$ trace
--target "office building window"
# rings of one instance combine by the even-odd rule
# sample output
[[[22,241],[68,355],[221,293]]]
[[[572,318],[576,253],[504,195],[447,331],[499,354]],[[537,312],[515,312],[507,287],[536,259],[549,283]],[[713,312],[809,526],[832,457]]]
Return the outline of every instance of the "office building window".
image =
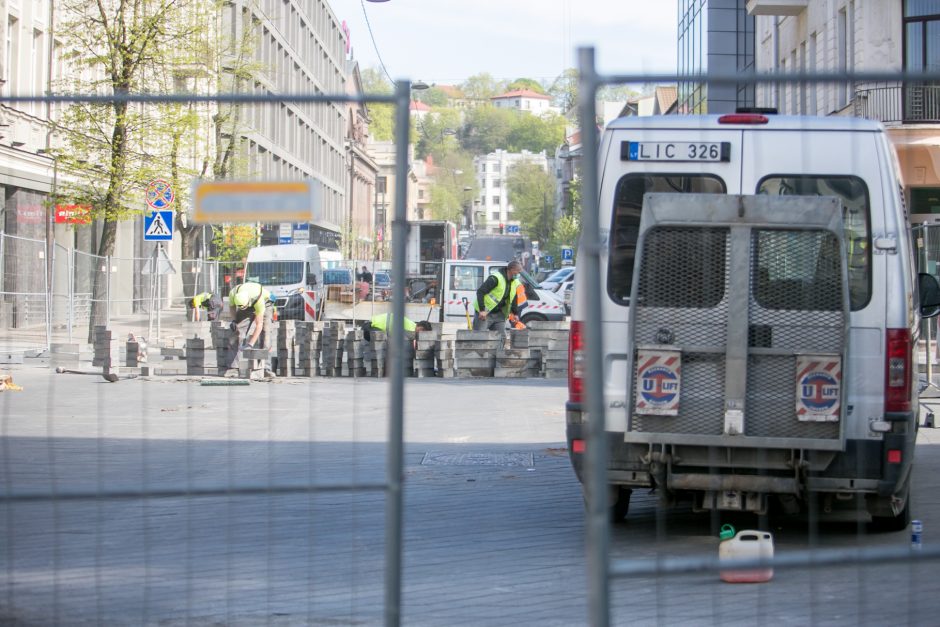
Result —
[[[501,200],[500,196],[496,195],[495,195],[493,196],[492,197],[492,204],[495,205],[499,206],[501,204]]]
[[[940,71],[940,0],[904,0],[904,68],[909,71]],[[940,83],[918,83],[905,85],[902,92],[904,117],[905,121],[924,121],[940,119]]]

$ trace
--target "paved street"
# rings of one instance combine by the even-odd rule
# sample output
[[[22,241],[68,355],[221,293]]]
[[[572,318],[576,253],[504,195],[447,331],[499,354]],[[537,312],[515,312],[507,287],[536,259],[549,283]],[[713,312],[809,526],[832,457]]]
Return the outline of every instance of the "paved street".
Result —
[[[0,479],[5,493],[123,492],[124,498],[41,501],[0,505],[0,623],[20,625],[79,624],[132,625],[376,625],[383,621],[384,497],[378,490],[307,492],[307,485],[376,484],[384,481],[387,383],[383,381],[342,379],[282,380],[239,387],[206,387],[184,377],[107,383],[99,377],[51,374],[48,369],[25,365],[11,370],[24,391],[0,393]],[[406,386],[406,496],[402,623],[406,625],[576,625],[588,622],[581,493],[564,451],[564,381],[410,380]],[[614,580],[611,585],[613,623],[646,625],[861,624],[933,624],[940,608],[935,563],[778,571],[769,584],[722,584],[716,574]],[[683,509],[659,516],[654,495],[636,494],[627,523],[612,528],[611,549],[614,559],[716,555],[718,523],[731,522],[740,528],[756,524],[752,517],[715,519]],[[773,520],[777,553],[813,547],[907,546],[908,533],[870,535],[855,521],[832,524],[813,534],[804,521]],[[921,429],[915,489],[915,515],[925,522],[924,544],[930,546],[940,534],[940,429]],[[172,496],[181,490],[204,491],[209,495]],[[136,492],[165,495],[136,499]]]

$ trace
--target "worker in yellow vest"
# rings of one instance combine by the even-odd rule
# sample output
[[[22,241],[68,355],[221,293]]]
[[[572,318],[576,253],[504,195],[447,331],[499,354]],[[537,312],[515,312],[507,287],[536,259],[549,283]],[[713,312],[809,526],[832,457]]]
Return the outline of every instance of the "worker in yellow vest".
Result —
[[[492,272],[477,290],[474,306],[475,313],[473,323],[473,330],[502,330],[511,314],[519,315],[515,296],[517,287],[520,283],[515,279],[522,269],[520,261],[513,260],[504,268],[500,268]]]
[[[360,325],[363,329],[363,336],[367,341],[371,341],[371,331],[379,331],[387,333],[392,319],[392,313],[385,313],[374,316],[368,321],[363,321]],[[432,326],[429,321],[424,320],[415,322],[405,317],[403,321],[403,327],[405,335],[413,340],[418,330],[431,330]]]
[[[206,309],[206,320],[213,321],[218,319],[221,313],[223,306],[221,298],[210,292],[203,292],[195,296],[187,301],[187,307],[192,310],[192,317],[194,321],[200,321],[201,315],[200,309]]]

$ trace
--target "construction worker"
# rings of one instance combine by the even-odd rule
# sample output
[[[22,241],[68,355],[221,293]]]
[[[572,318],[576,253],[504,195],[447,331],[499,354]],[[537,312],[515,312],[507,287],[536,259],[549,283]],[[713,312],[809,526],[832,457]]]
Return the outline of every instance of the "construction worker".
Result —
[[[364,339],[371,342],[371,332],[374,331],[388,332],[389,322],[392,316],[391,312],[374,316],[369,321],[362,321],[360,324],[363,330]],[[431,330],[432,327],[429,321],[424,320],[415,322],[405,317],[403,325],[406,336],[414,340],[417,330]]]
[[[209,321],[213,321],[219,318],[222,312],[223,304],[221,298],[210,292],[204,292],[194,296],[191,300],[187,301],[188,308],[193,312],[192,316],[194,321],[200,321],[200,309],[207,309],[206,318]]]
[[[260,340],[262,348],[270,349],[272,337],[272,325],[274,313],[274,303],[270,293],[257,282],[246,282],[234,288],[229,296],[233,320],[231,327],[241,338],[243,328],[246,338],[240,343],[238,351],[255,347]],[[268,367],[265,376],[273,376],[273,372]],[[247,336],[247,332],[250,327],[251,335]]]
[[[504,328],[506,322],[510,315],[514,314],[518,316],[518,309],[515,296],[517,287],[519,283],[516,277],[521,271],[521,265],[519,261],[513,260],[504,268],[500,268],[492,272],[478,289],[474,303],[475,314],[473,324],[473,330],[500,330]]]

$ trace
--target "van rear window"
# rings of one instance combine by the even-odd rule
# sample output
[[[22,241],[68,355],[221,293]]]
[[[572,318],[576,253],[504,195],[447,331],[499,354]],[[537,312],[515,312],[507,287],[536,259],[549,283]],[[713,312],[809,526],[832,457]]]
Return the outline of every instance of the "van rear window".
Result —
[[[769,176],[762,179],[758,185],[757,194],[785,195],[834,196],[840,198],[843,204],[843,224],[847,257],[850,307],[853,311],[863,309],[868,303],[871,296],[871,253],[870,204],[867,186],[860,178],[853,176]]]
[[[647,193],[711,193],[722,194],[726,193],[725,183],[719,178],[713,175],[628,174],[618,181],[614,201],[614,207],[609,242],[609,257],[607,279],[607,291],[612,301],[625,305],[629,305],[643,197]]]

